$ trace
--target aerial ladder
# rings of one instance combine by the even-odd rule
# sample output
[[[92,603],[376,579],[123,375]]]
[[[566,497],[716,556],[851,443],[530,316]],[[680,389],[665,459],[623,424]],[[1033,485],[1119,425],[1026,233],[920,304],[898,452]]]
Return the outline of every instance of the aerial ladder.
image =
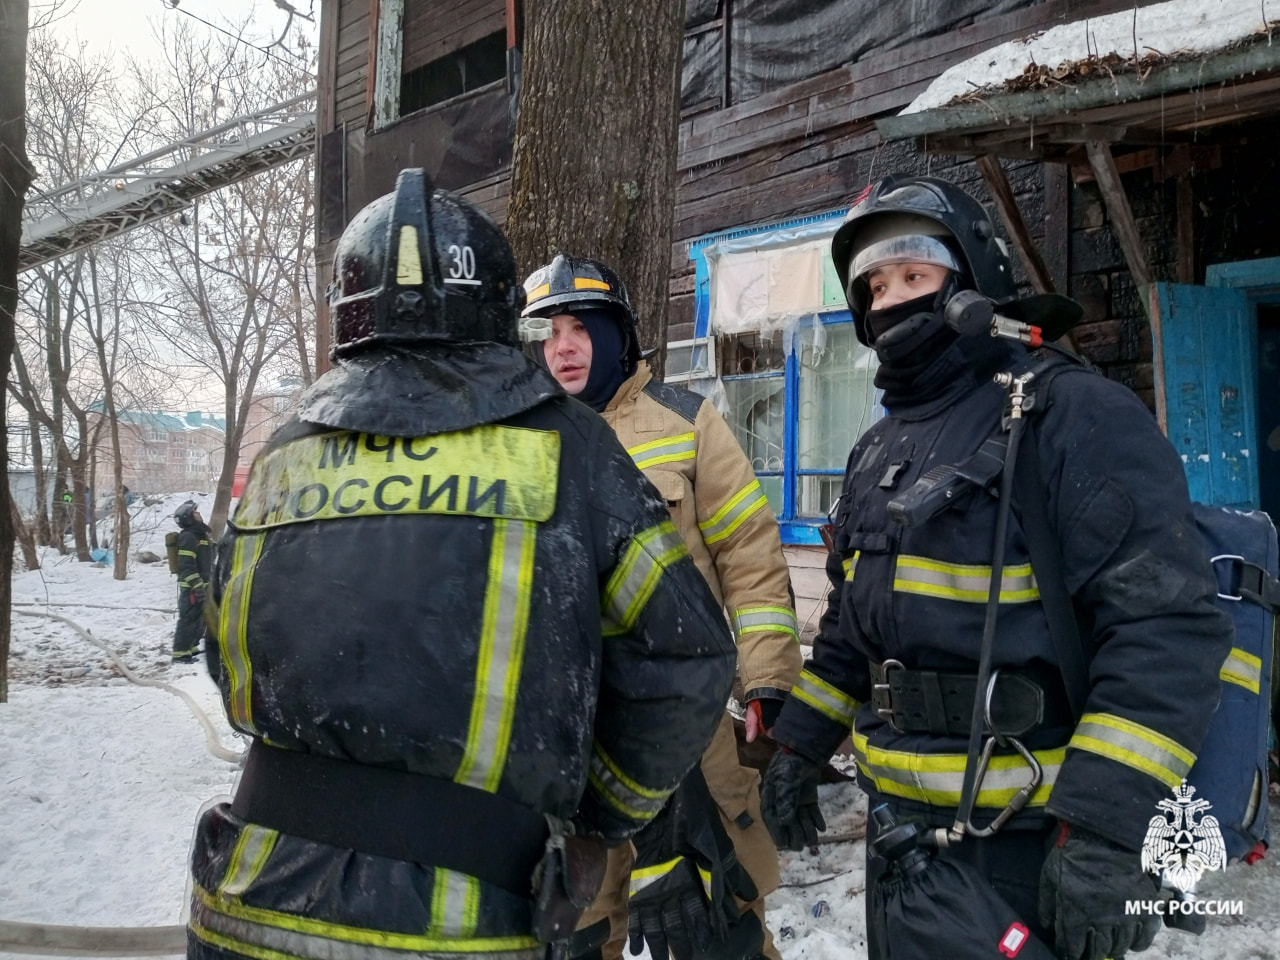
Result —
[[[177,214],[197,198],[302,157],[315,150],[315,90],[237,118],[108,169],[88,175],[47,192],[28,196],[25,209],[33,216],[23,225],[18,265],[19,273],[161,218]]]

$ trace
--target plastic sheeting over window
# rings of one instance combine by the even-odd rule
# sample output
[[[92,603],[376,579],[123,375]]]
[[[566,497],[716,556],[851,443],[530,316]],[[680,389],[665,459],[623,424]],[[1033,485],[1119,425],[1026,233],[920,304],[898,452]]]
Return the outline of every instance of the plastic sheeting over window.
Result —
[[[837,216],[787,230],[779,230],[721,242],[708,248],[706,254],[711,281],[710,298],[710,332],[719,336],[753,333],[768,337],[794,326],[801,318],[846,306],[830,257],[830,239],[841,219]]]

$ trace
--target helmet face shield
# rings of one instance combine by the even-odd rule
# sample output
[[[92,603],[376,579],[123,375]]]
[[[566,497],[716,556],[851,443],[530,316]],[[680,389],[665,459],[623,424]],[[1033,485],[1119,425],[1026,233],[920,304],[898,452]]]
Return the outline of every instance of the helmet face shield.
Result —
[[[919,235],[906,235],[876,241],[855,254],[849,266],[850,290],[846,292],[849,299],[853,300],[852,287],[874,270],[892,264],[915,263],[933,264],[957,272],[961,269],[955,256],[938,237]]]

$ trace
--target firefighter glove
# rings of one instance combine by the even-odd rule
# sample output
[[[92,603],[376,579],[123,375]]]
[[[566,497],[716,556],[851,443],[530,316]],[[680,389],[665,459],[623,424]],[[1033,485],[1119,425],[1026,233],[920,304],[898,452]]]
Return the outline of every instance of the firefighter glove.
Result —
[[[796,851],[818,843],[818,833],[827,828],[818,804],[817,789],[821,774],[821,766],[783,747],[776,752],[765,773],[762,786],[762,815],[777,847]]]
[[[655,938],[668,940],[679,958],[690,945],[703,949],[716,942],[726,940],[740,916],[737,898],[749,903],[758,897],[757,888],[740,863],[700,769],[694,766],[658,817],[635,837],[636,859],[632,875],[629,930],[633,952],[638,952],[641,941],[648,941],[653,956],[665,956],[655,945]]]
[[[1055,952],[1064,960],[1120,960],[1128,951],[1139,952],[1150,947],[1161,922],[1155,914],[1125,915],[1126,900],[1152,901],[1158,896],[1154,878],[1143,872],[1139,855],[1083,828],[1062,821],[1040,874],[1039,914],[1042,925],[1053,932]]]
[[[651,958],[664,958],[670,955],[679,960],[691,960],[694,951],[707,951],[713,939],[708,896],[697,867],[687,857],[679,857],[665,863],[647,867],[633,868],[628,913],[628,930],[631,955],[640,955],[647,944]]]

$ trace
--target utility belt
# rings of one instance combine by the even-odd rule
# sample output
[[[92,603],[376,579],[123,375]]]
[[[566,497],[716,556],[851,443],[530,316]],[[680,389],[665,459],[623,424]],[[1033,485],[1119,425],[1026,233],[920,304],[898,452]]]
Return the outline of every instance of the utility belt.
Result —
[[[447,868],[476,877],[525,899],[534,898],[532,877],[544,853],[550,832],[546,818],[538,812],[495,794],[427,776],[266,746],[254,740],[231,809],[240,819],[294,836],[371,855]]]
[[[927,733],[939,736],[968,736],[977,695],[977,674],[908,669],[895,659],[879,663],[871,662],[872,704],[876,713],[900,733]],[[1072,726],[1070,708],[1060,684],[1024,671],[994,671],[985,700],[986,714],[985,733],[1008,737],[1024,737],[1040,729]]]

